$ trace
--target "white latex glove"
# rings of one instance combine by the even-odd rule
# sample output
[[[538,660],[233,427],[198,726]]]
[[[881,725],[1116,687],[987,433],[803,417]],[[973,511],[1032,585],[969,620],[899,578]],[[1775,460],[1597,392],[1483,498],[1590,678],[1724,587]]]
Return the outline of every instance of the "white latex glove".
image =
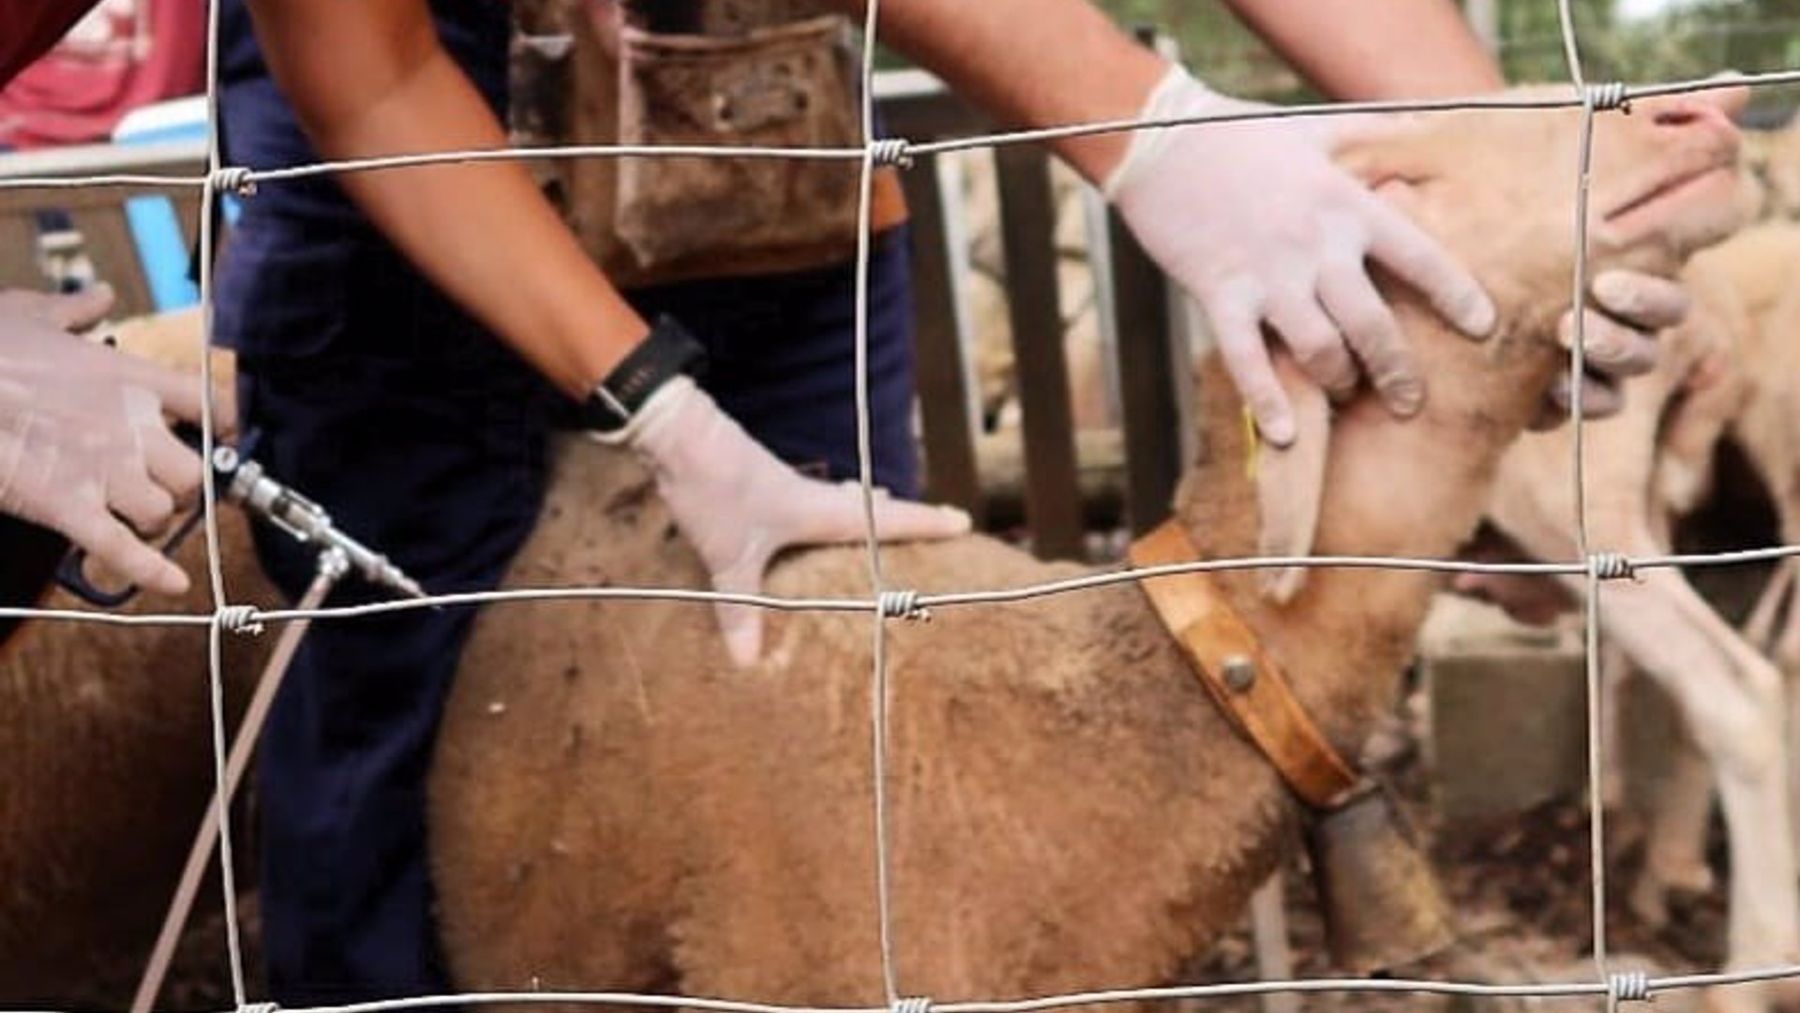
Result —
[[[718,592],[758,593],[770,559],[786,547],[861,541],[866,533],[862,496],[856,483],[833,484],[803,477],[755,441],[688,377],[676,377],[657,390],[624,431],[606,441],[628,443],[652,468],[659,491],[679,527],[698,552]],[[876,503],[876,530],[881,541],[949,538],[971,531],[971,518],[959,509],[889,499],[882,491]],[[761,651],[762,610],[752,606],[716,605],[716,613],[731,659],[741,667],[755,662]]]
[[[148,589],[174,595],[190,586],[185,572],[142,541],[122,519],[144,533],[165,527],[179,502],[192,501],[201,483],[201,460],[169,431],[163,412],[196,422],[200,415],[201,381],[86,341],[67,332],[102,318],[114,300],[110,290],[103,287],[74,295],[56,296],[20,291],[0,291],[0,510],[62,533],[112,573]]]
[[[1618,413],[1624,406],[1623,380],[1652,370],[1656,363],[1658,351],[1656,332],[1681,323],[1689,308],[1689,297],[1677,282],[1629,270],[1611,270],[1594,275],[1588,288],[1598,308],[1584,307],[1585,366],[1582,414],[1587,419],[1603,418]],[[1571,385],[1566,371],[1558,376],[1551,391],[1551,400],[1536,428],[1552,428],[1569,418]],[[1574,349],[1574,309],[1569,310],[1560,320],[1559,339],[1565,349]]]
[[[1349,393],[1365,371],[1389,409],[1404,417],[1419,411],[1425,386],[1394,317],[1369,277],[1365,259],[1372,258],[1418,289],[1452,324],[1472,337],[1486,336],[1497,320],[1494,306],[1474,277],[1410,219],[1334,164],[1330,158],[1337,117],[1240,122],[1137,131],[1121,164],[1105,182],[1104,191],[1149,254],[1202,305],[1224,361],[1266,440],[1283,447],[1296,437],[1293,410],[1275,377],[1262,330],[1265,324],[1280,336],[1308,376],[1335,396]],[[1214,93],[1175,65],[1148,98],[1143,117],[1164,118],[1221,114],[1267,108]]]

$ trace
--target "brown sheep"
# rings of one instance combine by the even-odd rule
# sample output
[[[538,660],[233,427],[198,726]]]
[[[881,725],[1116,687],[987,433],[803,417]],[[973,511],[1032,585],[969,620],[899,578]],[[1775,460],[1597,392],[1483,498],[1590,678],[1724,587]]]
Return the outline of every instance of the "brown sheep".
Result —
[[[26,622],[0,650],[0,710],[13,718],[0,724],[0,755],[6,758],[7,774],[0,780],[0,1001],[98,1000],[84,976],[124,956],[135,962],[146,956],[212,788],[206,628],[98,626],[42,621]],[[241,514],[220,512],[232,599],[273,608],[281,600],[259,575]],[[234,709],[241,706],[272,638],[232,637],[226,641],[226,669]],[[212,609],[204,579],[199,579],[181,600],[145,595],[128,611],[207,613]],[[204,573],[202,541],[197,532],[176,558],[192,576]],[[40,603],[51,608],[91,607],[58,590]]]
[[[586,602],[489,609],[477,624],[448,713],[432,778],[434,857],[446,946],[463,988],[594,987],[812,1003],[880,1002],[869,775],[870,619],[865,614],[775,614],[763,662],[746,672],[728,665],[704,609],[676,604]],[[1120,585],[1008,606],[940,609],[934,625],[891,627],[893,864],[898,971],[905,991],[947,1000],[1159,983],[1236,919],[1287,845],[1298,809],[1272,771],[1217,714],[1136,588]],[[1448,114],[1343,153],[1344,163],[1390,192],[1467,259],[1502,309],[1497,336],[1484,345],[1460,339],[1403,290],[1389,291],[1433,385],[1422,416],[1398,422],[1368,397],[1338,407],[1324,462],[1315,544],[1320,553],[1448,557],[1477,525],[1502,452],[1534,417],[1562,360],[1551,335],[1569,289],[1575,113]],[[1329,569],[1312,572],[1285,606],[1268,599],[1254,574],[1227,574],[1218,581],[1341,750],[1351,753],[1387,706],[1437,580],[1419,572]],[[1596,151],[1594,263],[1672,273],[1680,254],[1730,228],[1735,134],[1707,98],[1642,102],[1631,117],[1601,117]],[[550,504],[509,579],[514,585],[702,586],[704,575],[633,462],[573,441],[560,448]],[[1264,474],[1294,471],[1246,439],[1241,408],[1216,361],[1204,363],[1203,454],[1186,475],[1175,512],[1207,557],[1248,556],[1264,543],[1248,462],[1259,455]],[[927,591],[1028,584],[1075,574],[983,537],[884,552],[888,583]],[[771,574],[772,592],[812,597],[868,594],[863,554],[846,548],[793,555]]]
[[[867,806],[865,617],[779,616],[762,672],[726,675],[709,660],[624,681],[585,670],[661,659],[673,643],[697,647],[713,639],[702,613],[677,607],[564,605],[493,609],[469,657],[436,790],[447,926],[465,984],[592,983],[794,997],[871,993]],[[897,820],[902,972],[939,995],[1066,988],[1085,979],[1154,980],[1229,920],[1249,886],[1272,865],[1292,808],[1266,768],[1224,730],[1129,587],[1003,609],[943,614],[939,630],[895,631]],[[4,747],[18,762],[0,805],[16,822],[0,848],[2,996],[43,998],[79,956],[148,937],[209,784],[200,633],[34,623],[0,662],[0,694],[34,715]],[[1491,352],[1447,338],[1417,305],[1403,311],[1436,376],[1478,377],[1467,390],[1441,384],[1426,419],[1403,429],[1366,404],[1346,408],[1336,433],[1319,543],[1322,550],[1443,554],[1473,513],[1421,496],[1398,511],[1373,510],[1368,457],[1413,453],[1421,474],[1482,480],[1556,362],[1538,341],[1553,315],[1535,306],[1567,283],[1564,226],[1545,218],[1481,230],[1486,245],[1469,256],[1510,313]],[[1405,652],[1427,582],[1417,576],[1324,571],[1288,609],[1257,600],[1248,577],[1225,580],[1343,745],[1354,741],[1391,687],[1355,676]],[[556,499],[513,584],[699,581],[641,474],[614,456],[566,446]],[[1569,155],[1569,116],[1472,119],[1349,156],[1374,176],[1435,165],[1431,144],[1513,144],[1556,152],[1510,178],[1519,194],[1567,194],[1548,158]],[[1214,455],[1191,474],[1182,508],[1210,553],[1244,552],[1255,543],[1252,496],[1233,463],[1246,448],[1232,401],[1208,401]],[[950,548],[890,552],[891,579],[923,585],[1022,583],[1073,571],[1038,565],[988,540],[971,539]],[[1673,254],[1715,231],[1702,208],[1674,208],[1624,244],[1599,235],[1605,259],[1667,268]],[[1600,209],[1667,177],[1669,150],[1638,158],[1656,169],[1630,181],[1609,170],[1608,149],[1643,150],[1641,121],[1603,124]],[[796,558],[774,578],[778,593],[861,588],[859,556],[839,550]],[[1448,179],[1421,186],[1415,202],[1427,222],[1454,236],[1458,202],[1490,188]],[[671,860],[661,870],[616,866],[617,881],[557,877],[592,849]],[[239,525],[225,515],[233,599],[267,603]],[[917,972],[920,941],[945,931],[966,942],[955,963]],[[141,679],[168,658],[190,658],[194,676],[179,709],[166,683]],[[577,932],[598,963],[565,966],[557,934]],[[1154,835],[1136,831],[1146,793],[1169,804]],[[1109,685],[1080,660],[1108,655],[1132,673]],[[772,737],[739,753],[730,733],[760,719]],[[1473,431],[1469,453],[1426,452],[1447,431]],[[724,773],[744,777],[748,795],[697,792]],[[65,792],[68,784],[109,786],[119,805]],[[606,778],[560,779],[589,756]],[[993,886],[963,895],[920,892],[983,880]],[[630,616],[631,629],[592,620],[593,608]],[[923,756],[922,742],[970,744],[960,752]],[[1049,828],[1084,824],[1062,852]],[[781,874],[791,861],[818,873],[797,884]],[[981,647],[965,659],[939,655],[943,643]],[[735,920],[723,894],[742,889],[748,902]],[[117,737],[137,719],[153,717],[153,733]],[[811,829],[786,825],[785,816],[835,819]],[[531,709],[546,705],[556,721],[528,726]],[[655,699],[671,690],[690,698],[672,710]],[[1011,784],[1005,796],[978,788],[999,776]],[[1139,866],[1128,883],[1095,872]],[[813,677],[774,697],[772,681]],[[1224,846],[1194,835],[1235,828]],[[1326,643],[1352,647],[1322,666]],[[1085,782],[1081,808],[1064,789]],[[67,757],[70,743],[107,742]],[[706,745],[692,754],[651,747]],[[196,543],[183,560],[197,574]]]

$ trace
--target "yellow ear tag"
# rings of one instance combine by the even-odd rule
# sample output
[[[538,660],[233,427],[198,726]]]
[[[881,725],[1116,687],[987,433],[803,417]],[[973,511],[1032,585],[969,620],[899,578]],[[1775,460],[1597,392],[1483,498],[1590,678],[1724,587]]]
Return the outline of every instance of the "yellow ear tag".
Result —
[[[1245,473],[1247,480],[1254,482],[1257,478],[1260,455],[1261,441],[1252,411],[1248,405],[1243,405],[1242,413],[1246,439],[1245,450]]]

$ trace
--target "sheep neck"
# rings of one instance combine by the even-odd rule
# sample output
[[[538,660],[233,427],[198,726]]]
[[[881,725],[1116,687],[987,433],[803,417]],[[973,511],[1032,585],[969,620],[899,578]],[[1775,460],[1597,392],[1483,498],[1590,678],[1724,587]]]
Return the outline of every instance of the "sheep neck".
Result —
[[[1412,420],[1397,420],[1367,395],[1335,412],[1314,554],[1449,558],[1470,535],[1482,516],[1501,454],[1534,416],[1560,360],[1546,343],[1506,334],[1483,345],[1454,337],[1429,312],[1403,303],[1399,308],[1427,376],[1445,379],[1430,386],[1424,410]],[[1397,682],[1440,577],[1426,572],[1365,569],[1314,569],[1294,601],[1277,607],[1262,596],[1250,571],[1217,575],[1224,593],[1293,682],[1297,694],[1337,747],[1353,757],[1374,718],[1391,705]],[[1239,402],[1216,360],[1203,367],[1204,448],[1178,494],[1176,509],[1205,558],[1255,555],[1257,496],[1244,468],[1246,441]]]

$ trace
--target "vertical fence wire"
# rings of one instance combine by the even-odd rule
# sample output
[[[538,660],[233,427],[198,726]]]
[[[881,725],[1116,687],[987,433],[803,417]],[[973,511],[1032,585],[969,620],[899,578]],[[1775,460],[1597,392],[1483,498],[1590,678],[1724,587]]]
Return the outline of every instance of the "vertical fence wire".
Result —
[[[870,264],[872,253],[872,211],[876,145],[874,84],[880,0],[866,0],[859,78],[863,150],[860,162],[854,295],[855,401],[859,483],[866,530],[865,534],[872,598],[879,603],[886,597],[886,585],[876,515],[872,463],[872,418],[869,387]],[[900,999],[893,920],[890,815],[888,784],[889,684],[886,660],[886,614],[877,606],[872,622],[871,725],[871,768],[877,926],[883,988],[888,1005],[897,1005]]]
[[[1569,364],[1569,396],[1573,443],[1574,532],[1579,555],[1590,562],[1584,578],[1583,615],[1584,671],[1586,706],[1592,947],[1596,973],[1603,982],[1609,974],[1606,923],[1607,892],[1604,800],[1602,796],[1604,757],[1602,711],[1603,697],[1598,640],[1600,577],[1593,565],[1587,512],[1584,403],[1585,373],[1585,305],[1588,286],[1588,219],[1596,97],[1586,80],[1571,0],[1558,0],[1559,24],[1570,80],[1581,100],[1574,202],[1572,312],[1572,346]]]
[[[231,989],[238,1009],[248,1004],[242,942],[237,909],[237,890],[231,828],[224,693],[222,638],[228,625],[242,633],[242,626],[233,621],[224,581],[214,473],[211,465],[216,436],[216,410],[211,350],[214,324],[213,265],[216,249],[215,223],[221,212],[223,172],[221,149],[222,119],[220,115],[219,71],[221,0],[206,0],[205,84],[207,181],[201,196],[198,253],[199,295],[202,319],[200,352],[202,393],[201,445],[202,497],[206,557],[214,619],[209,628],[207,665],[211,714],[211,744],[215,784],[216,828]]]

